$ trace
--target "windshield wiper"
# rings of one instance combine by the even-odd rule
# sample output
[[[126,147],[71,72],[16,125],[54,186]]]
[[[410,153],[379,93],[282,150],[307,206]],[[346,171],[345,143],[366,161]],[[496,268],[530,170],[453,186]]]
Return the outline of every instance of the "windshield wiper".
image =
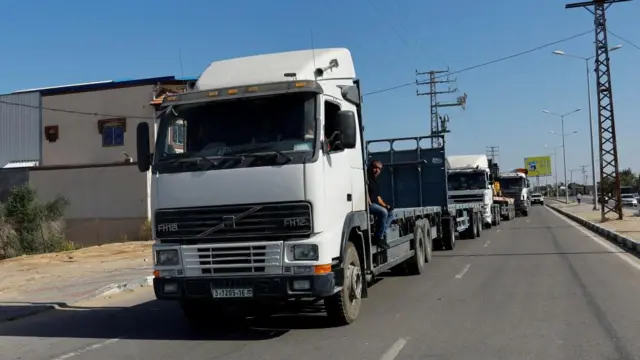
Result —
[[[243,154],[246,155],[257,155],[261,153],[262,152],[274,154],[276,155],[276,160],[278,160],[281,156],[285,158],[287,163],[293,160],[293,158],[287,154],[279,150],[271,149],[270,149],[266,151],[257,151]]]
[[[190,162],[196,160],[199,162],[199,160],[203,160],[208,163],[209,166],[204,167],[203,170],[207,170],[213,167],[220,165],[220,162],[216,162],[215,160],[240,160],[240,163],[244,162],[245,157],[241,155],[235,156],[219,156],[209,157],[199,154],[195,153],[182,153],[180,154],[163,154],[170,157],[159,160],[159,164],[170,164],[182,162]],[[172,155],[177,155],[175,156],[170,156]]]
[[[287,161],[287,163],[293,160],[291,156],[281,151],[276,149],[272,149],[271,146],[260,146],[251,148],[247,149],[244,149],[228,153],[226,155],[232,155],[251,156],[260,155],[260,153],[269,153],[277,155],[276,160],[283,156]]]

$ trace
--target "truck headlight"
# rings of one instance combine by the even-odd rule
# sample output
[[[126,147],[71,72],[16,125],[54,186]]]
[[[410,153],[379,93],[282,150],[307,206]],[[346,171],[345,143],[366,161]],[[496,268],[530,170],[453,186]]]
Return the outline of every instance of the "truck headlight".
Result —
[[[156,265],[161,266],[168,266],[179,265],[180,261],[179,257],[178,250],[174,249],[168,250],[156,250]]]
[[[294,260],[318,260],[318,246],[314,244],[301,244],[293,246],[293,254]]]

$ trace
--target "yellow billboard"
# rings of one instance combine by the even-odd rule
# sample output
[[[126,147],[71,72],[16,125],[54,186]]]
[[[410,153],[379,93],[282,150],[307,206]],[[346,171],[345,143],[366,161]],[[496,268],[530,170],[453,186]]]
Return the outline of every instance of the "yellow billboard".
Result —
[[[528,157],[524,159],[524,166],[528,171],[528,177],[545,176],[552,176],[551,157],[549,156],[537,156],[535,157]]]

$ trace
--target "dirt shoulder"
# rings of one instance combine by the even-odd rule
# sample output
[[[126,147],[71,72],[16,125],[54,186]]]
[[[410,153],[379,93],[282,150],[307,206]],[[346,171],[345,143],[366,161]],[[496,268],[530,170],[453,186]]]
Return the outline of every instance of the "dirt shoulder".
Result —
[[[118,243],[89,247],[77,250],[52,254],[47,254],[24,256],[0,261],[0,273],[4,276],[0,276],[0,298],[14,294],[21,293],[54,286],[60,286],[64,283],[89,279],[96,277],[103,277],[107,274],[125,272],[140,269],[151,268],[151,250],[152,240],[143,242],[136,242]]]

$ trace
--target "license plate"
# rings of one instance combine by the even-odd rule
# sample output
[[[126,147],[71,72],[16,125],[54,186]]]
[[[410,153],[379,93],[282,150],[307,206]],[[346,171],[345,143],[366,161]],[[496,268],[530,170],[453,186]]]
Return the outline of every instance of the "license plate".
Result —
[[[253,297],[253,289],[249,288],[243,289],[228,289],[230,288],[222,289],[217,289],[212,289],[212,294],[214,298],[244,298]]]

